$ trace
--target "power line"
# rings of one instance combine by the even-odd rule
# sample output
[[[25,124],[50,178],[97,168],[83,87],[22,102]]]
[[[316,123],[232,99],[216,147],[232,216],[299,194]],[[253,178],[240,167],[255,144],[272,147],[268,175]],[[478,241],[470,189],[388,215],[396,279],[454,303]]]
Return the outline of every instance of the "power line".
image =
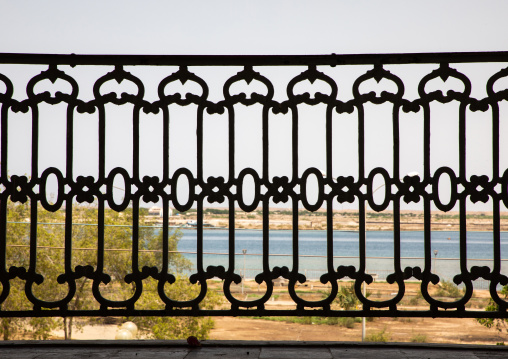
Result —
[[[64,250],[66,247],[54,246],[37,246],[38,249],[55,249]],[[115,248],[109,249],[105,248],[104,251],[127,251],[131,253],[132,249],[126,248]],[[229,253],[217,252],[203,252],[203,255],[229,255]],[[180,251],[168,251],[168,253],[193,254],[198,254],[197,252],[189,251]],[[264,256],[260,253],[235,253],[235,255],[258,256]],[[299,257],[324,258],[328,257],[325,255],[299,255]],[[356,259],[360,257],[356,256],[333,256],[333,258],[344,259]],[[293,257],[293,254],[269,254],[270,257],[281,257],[285,256],[289,257]],[[389,259],[393,260],[393,257],[382,257],[374,256],[372,257],[366,257],[366,259]],[[424,257],[401,257],[401,259],[420,260],[424,260]],[[157,252],[161,254],[162,250],[155,250],[141,249],[137,252]],[[75,250],[96,251],[96,248],[71,248]],[[438,261],[450,260],[454,261],[461,260],[458,258],[437,258]],[[468,261],[491,261],[494,259],[480,259],[468,258]],[[5,245],[8,247],[24,247],[29,248],[31,245]],[[508,259],[501,259],[501,261],[508,261]]]
[[[66,223],[56,222],[37,222],[38,225],[66,225]],[[104,224],[104,227],[122,227],[131,228],[134,226],[130,225],[120,225]],[[88,223],[72,223],[72,225],[81,226],[98,226],[98,224]],[[147,226],[141,225],[137,227],[140,228],[163,228],[163,226],[162,225],[152,226]],[[25,222],[7,221],[7,223],[16,224],[31,224],[31,222]],[[181,228],[185,225],[180,225],[182,226],[167,226],[170,228]]]

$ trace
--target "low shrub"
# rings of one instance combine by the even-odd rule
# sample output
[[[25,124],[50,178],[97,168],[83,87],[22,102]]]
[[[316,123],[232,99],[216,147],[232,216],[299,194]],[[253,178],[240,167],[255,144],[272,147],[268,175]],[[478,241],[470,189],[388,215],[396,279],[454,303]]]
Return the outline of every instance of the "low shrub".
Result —
[[[427,337],[425,334],[417,333],[411,337],[410,342],[415,343],[426,343],[427,341]]]
[[[349,317],[341,317],[343,318],[339,318],[338,323],[340,326],[345,327],[351,329],[354,327],[355,322],[355,318]]]
[[[419,304],[420,297],[419,299],[418,296],[414,296],[416,297],[412,297],[408,302],[410,306],[411,305],[415,306]]]
[[[339,318],[335,317],[329,317],[325,318],[325,323],[329,325],[337,325],[339,322]]]
[[[441,285],[436,294],[437,296],[446,297],[456,298],[464,296],[463,295],[463,294],[459,288],[453,283],[449,281],[444,280],[440,283]]]
[[[386,326],[384,329],[378,332],[373,333],[366,336],[366,341],[371,342],[387,342],[391,339],[391,335],[390,333],[386,331]]]

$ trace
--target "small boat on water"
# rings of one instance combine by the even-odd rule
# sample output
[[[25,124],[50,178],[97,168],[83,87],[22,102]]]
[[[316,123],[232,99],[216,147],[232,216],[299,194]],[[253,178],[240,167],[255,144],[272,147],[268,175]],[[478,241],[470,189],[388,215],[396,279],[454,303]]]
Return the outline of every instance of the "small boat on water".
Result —
[[[184,225],[179,227],[182,228],[197,228],[198,226],[198,222],[195,220],[190,220],[192,221],[186,221],[188,222]],[[204,222],[203,223],[203,228],[211,229],[212,228],[224,228],[222,227],[217,227],[210,223]]]

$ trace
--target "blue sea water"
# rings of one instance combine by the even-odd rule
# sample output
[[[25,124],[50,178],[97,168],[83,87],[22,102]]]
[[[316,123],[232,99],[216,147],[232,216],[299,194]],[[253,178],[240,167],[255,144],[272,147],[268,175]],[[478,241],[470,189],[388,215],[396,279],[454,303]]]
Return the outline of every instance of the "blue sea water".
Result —
[[[326,231],[298,231],[298,268],[300,273],[306,273],[309,279],[316,278],[327,271],[327,244]],[[459,232],[434,231],[431,238],[432,265],[436,267],[433,271],[448,279],[460,272]],[[253,277],[262,270],[262,230],[236,230],[234,239],[235,251],[235,272],[242,273],[245,264],[246,277]],[[394,270],[394,233],[390,231],[372,231],[366,233],[367,272],[377,273],[382,277]],[[335,269],[340,265],[353,265],[359,267],[359,232],[333,231],[333,265]],[[293,251],[293,232],[288,230],[274,230],[269,232],[269,267],[286,266],[291,270],[295,264],[291,255]],[[222,265],[228,269],[229,230],[205,230],[203,237],[204,253],[215,253],[204,255],[204,267],[211,265]],[[487,265],[492,267],[493,250],[493,236],[491,232],[466,232],[468,267]],[[401,235],[401,263],[402,269],[407,266],[424,266],[424,233],[420,231],[403,231]],[[196,252],[197,233],[195,230],[183,230],[184,234],[177,249],[182,252]],[[508,232],[501,232],[501,248],[502,258],[508,259]],[[187,253],[183,255],[196,265],[196,255]],[[247,256],[242,254],[243,249],[247,250]],[[437,256],[433,253],[437,249]]]

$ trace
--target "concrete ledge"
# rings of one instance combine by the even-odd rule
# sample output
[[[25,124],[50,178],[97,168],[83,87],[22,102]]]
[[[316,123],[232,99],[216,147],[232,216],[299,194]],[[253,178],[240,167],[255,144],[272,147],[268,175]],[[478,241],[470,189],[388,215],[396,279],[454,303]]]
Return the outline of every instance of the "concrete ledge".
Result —
[[[287,341],[283,342],[261,341],[203,341],[200,348],[190,348],[184,340],[170,341],[138,340],[120,341],[95,340],[91,341],[55,341],[10,341],[0,342],[0,357],[16,359],[71,358],[120,358],[124,359],[139,358],[153,358],[182,359],[216,357],[227,358],[272,359],[322,358],[327,359],[388,358],[392,359],[447,358],[473,359],[508,358],[508,347],[500,346],[403,343],[324,342],[307,342]]]
[[[243,346],[282,347],[325,347],[380,348],[409,348],[463,350],[483,350],[508,351],[508,346],[484,345],[450,344],[429,343],[383,342],[347,342],[317,341],[246,341],[224,340],[206,340],[201,341],[202,347],[238,347]],[[48,340],[44,341],[30,340],[13,340],[11,341],[0,341],[0,348],[11,347],[36,346],[45,347],[49,346],[60,347],[66,347],[70,346],[77,347],[88,347],[92,346],[109,347],[188,347],[187,340]]]

